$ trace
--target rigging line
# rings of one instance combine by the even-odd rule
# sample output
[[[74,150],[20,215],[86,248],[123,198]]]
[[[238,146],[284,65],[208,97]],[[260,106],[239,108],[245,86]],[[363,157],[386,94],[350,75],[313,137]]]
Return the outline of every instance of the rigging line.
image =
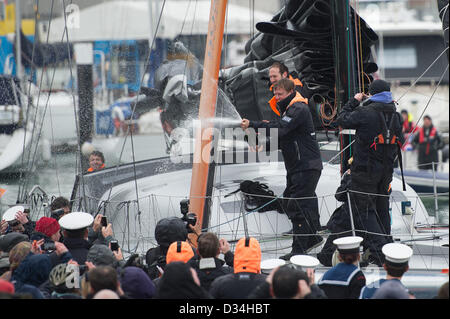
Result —
[[[50,85],[50,89],[47,95],[47,100],[45,106],[44,111],[41,117],[39,128],[38,141],[40,140],[42,134],[44,119],[45,121],[45,116],[49,105],[49,101],[51,94],[51,89],[53,84],[56,71],[56,62],[53,68],[53,73]],[[38,89],[38,95],[36,105],[39,109],[40,94],[41,96],[44,72],[42,72],[41,75],[39,84]],[[51,24],[51,20],[53,15],[53,8],[54,0],[52,0],[52,5],[50,13],[50,17],[47,35],[46,44],[48,44]],[[58,169],[55,157],[56,173],[59,193],[61,193],[60,189],[58,173]],[[52,142],[54,142],[53,125],[51,115],[51,107],[50,109],[50,119],[52,134]],[[36,160],[36,156],[38,148],[36,145],[32,160],[32,164]]]
[[[348,148],[357,140],[355,139],[356,140],[350,141],[352,142],[348,145],[332,158],[327,162],[325,164],[324,162],[324,166],[330,165],[332,161],[336,159],[339,156]],[[342,134],[341,135],[342,137]]]
[[[252,16],[251,23],[253,35],[255,34],[255,0],[252,0]]]
[[[449,64],[447,64],[447,65],[439,80],[439,81],[435,87],[435,88],[427,103],[420,116],[416,123],[419,123],[421,119],[428,107],[432,99],[445,75],[449,67]],[[410,130],[409,135],[413,130],[412,128],[411,131]]]
[[[361,72],[361,77],[362,75],[361,81],[362,87],[362,91],[363,93],[365,89],[364,78],[365,73],[364,70],[363,51],[362,43],[362,39],[361,20],[361,16],[358,14],[359,28],[359,32],[358,30],[359,36],[360,54]],[[358,9],[358,13],[359,12],[359,0],[356,0]]]
[[[31,101],[30,97],[31,93],[31,86],[33,75],[33,62],[34,58],[37,39],[37,28],[35,28],[35,32],[34,37],[31,60],[31,68],[29,81],[28,88],[28,94],[24,94],[27,99],[27,119],[25,128],[28,128],[29,115],[29,111],[31,108]],[[24,129],[24,142],[22,152],[22,168],[24,165],[24,158],[27,157],[26,165],[27,169],[26,172],[28,173],[32,172],[33,162],[30,163],[30,158],[33,146],[34,134],[31,135],[30,145],[28,154],[25,156],[25,142],[27,133],[27,129]],[[18,195],[23,202],[25,199],[26,191],[26,187],[28,183],[28,178],[23,180],[22,189],[22,196],[20,196],[20,189]],[[37,4],[34,8],[35,14],[35,18],[34,22],[36,26],[37,24],[38,8],[39,4],[39,0],[37,0]],[[34,115],[33,124],[32,128],[34,132],[38,113],[38,108],[36,107]],[[18,59],[22,59],[22,51]],[[21,37],[22,31],[21,27],[19,35]],[[38,142],[37,140],[36,144],[37,146]]]
[[[166,0],[164,0],[158,20],[157,24],[152,41],[152,42],[149,48],[149,51],[144,68],[144,70],[147,70],[150,60],[151,56],[151,52],[156,40],[156,36],[159,29],[160,24],[163,12],[164,12],[165,4],[166,4]],[[127,138],[129,134],[130,130],[127,130],[127,132],[125,136],[124,141],[120,155],[116,165],[116,176],[118,175],[118,171],[123,154],[124,149]],[[137,97],[133,107],[131,116],[129,117],[133,118],[135,111],[137,103]],[[138,93],[138,95],[141,90],[144,74],[142,75],[139,85]],[[136,172],[135,163],[133,160],[133,166],[135,178],[134,177],[137,186],[136,176]],[[108,201],[109,201],[110,197],[112,193],[112,189],[114,185],[114,183],[112,183],[109,193],[108,197]],[[133,157],[134,155],[134,149],[133,151]]]
[[[32,134],[30,144],[30,150],[27,157],[27,165],[29,169],[30,173],[31,172],[33,165],[34,161],[30,161],[33,146],[33,142],[35,138],[35,134]],[[30,98],[31,94],[31,87],[34,70],[33,72],[33,66],[31,66],[30,76],[29,79],[27,98],[28,106],[29,108],[31,103],[32,105],[32,99]],[[31,61],[31,65],[33,64],[35,54],[35,50],[37,41],[37,28],[35,28],[35,31],[32,52]],[[36,128],[36,123],[39,112],[38,111],[38,107],[36,106],[34,115],[33,124],[33,132]],[[37,5],[33,7],[35,7],[35,17],[34,22],[36,26],[37,24],[38,13],[39,7],[39,0],[36,1]],[[36,149],[39,141],[39,138],[36,142]],[[40,90],[38,93],[38,98],[40,94]]]
[[[361,31],[362,30],[358,29],[357,22],[356,2],[355,0],[353,5],[354,9],[353,11],[354,15],[355,41],[357,61],[357,66],[358,72],[357,70],[358,79],[359,91],[361,91],[362,86],[361,82],[362,82],[361,76],[362,62],[362,58],[360,61],[360,39],[362,38],[357,36],[360,35]]]
[[[411,85],[397,100],[398,103],[416,84],[431,68],[439,59],[449,48],[448,47],[444,49],[438,56],[428,67]]]
[[[74,79],[72,67],[72,58],[70,50],[70,46],[67,24],[67,17],[65,9],[66,8],[65,4],[65,0],[61,0],[62,7],[63,11],[64,21],[64,30],[63,35],[65,34],[66,38],[69,66],[70,74],[70,78],[72,82],[72,88],[71,92],[73,105],[75,122],[76,128],[78,145],[77,146],[77,151],[79,155],[79,162],[76,166],[79,170],[78,172],[81,176],[81,182],[83,193],[84,198],[86,198],[85,193],[85,183],[83,174],[81,166],[81,160],[82,156],[80,143],[81,139],[80,132],[80,128],[77,114],[75,97],[73,88],[74,86]],[[87,208],[87,203],[85,203],[85,207]],[[71,0],[71,5],[73,1]]]
[[[196,64],[198,65],[199,63],[195,57],[191,52],[186,58],[185,66],[184,69],[183,74],[187,83],[187,75],[186,77],[187,72],[188,64],[191,63],[195,65]],[[193,21],[191,27],[190,36],[194,35],[193,34],[194,23],[196,19],[197,8],[198,0],[196,0],[194,10]],[[183,25],[179,35],[181,35],[184,28],[184,24],[185,22],[184,20]],[[187,12],[186,10],[185,21],[187,18]],[[190,7],[191,0],[189,1],[189,5]],[[202,66],[201,69],[203,70]],[[192,61],[189,60],[192,59]]]
[[[189,0],[187,10],[186,8],[186,13],[183,21],[180,33],[181,36],[182,34],[182,32],[184,28],[187,18],[187,17],[190,7],[192,0]],[[194,17],[193,21],[195,21],[195,15],[194,13]],[[197,5],[197,0],[196,3]],[[194,22],[193,23],[194,25]]]
[[[49,87],[49,93],[47,97],[46,106],[46,110],[49,103],[49,102],[53,84],[56,72],[57,65],[55,64],[53,68],[53,72],[52,77],[49,84],[48,82]],[[49,24],[48,23],[47,36],[46,42],[48,45],[52,19],[53,17],[53,10],[54,0],[52,0],[50,15]],[[50,120],[50,124],[52,140],[52,144],[56,143],[55,142],[53,122],[52,109],[50,106],[49,110]],[[56,169],[55,171],[57,182],[59,194],[61,195],[61,192],[59,176],[58,164],[56,159],[57,158],[53,156],[54,162]],[[64,30],[60,43],[63,43],[64,38],[65,30]],[[49,81],[47,72],[45,72],[47,82]],[[45,118],[45,114],[44,112],[44,116]]]

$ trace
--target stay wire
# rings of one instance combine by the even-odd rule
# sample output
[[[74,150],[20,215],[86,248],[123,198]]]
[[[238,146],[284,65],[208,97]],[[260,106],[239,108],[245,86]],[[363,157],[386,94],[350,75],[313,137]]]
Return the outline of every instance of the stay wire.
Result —
[[[449,67],[449,64],[447,64],[447,65],[439,80],[432,93],[432,94],[428,100],[426,105],[423,110],[418,120],[417,119],[417,124],[419,123],[422,117],[430,104],[430,103],[434,96],[447,71]],[[415,128],[414,129],[413,127],[409,133],[410,135]]]
[[[53,73],[50,85],[50,89],[48,93],[43,114],[42,114],[40,123],[39,126],[38,142],[41,138],[42,133],[43,129],[43,125],[49,104],[50,97],[52,92],[51,89],[52,88],[56,71],[56,62],[53,68]],[[38,88],[38,95],[36,104],[38,108],[42,90],[42,85],[44,74],[42,71],[41,75]],[[51,21],[53,16],[53,10],[54,0],[52,0],[49,24],[47,34],[46,44],[48,45],[51,25]],[[57,162],[55,157],[56,175],[59,193],[61,194],[59,179]],[[50,112],[50,119],[52,138],[52,142],[54,143],[53,123],[52,118]],[[32,162],[36,161],[36,156],[38,148],[36,146],[33,156]],[[51,107],[50,110],[51,113]]]
[[[449,48],[447,46],[438,56],[427,68],[408,88],[397,100],[398,103],[417,83],[431,68],[440,58]]]
[[[74,91],[73,86],[74,88],[74,78],[73,73],[72,58],[70,50],[70,44],[67,25],[67,17],[65,9],[66,8],[65,4],[65,0],[61,0],[62,7],[64,19],[64,31],[63,35],[65,34],[66,38],[69,66],[70,74],[70,78],[72,82],[72,88],[71,92],[74,112],[74,116],[76,128],[77,136],[77,150],[79,162],[76,166],[78,170],[77,174],[80,176],[81,184],[82,185],[83,197],[86,198],[85,189],[85,183],[84,176],[82,171],[81,162],[82,156],[81,147],[80,142],[81,144],[80,128],[78,116],[76,108],[76,103]],[[85,201],[85,207],[87,210],[87,204]],[[72,4],[72,0],[71,1],[70,5]]]
[[[39,144],[39,138],[35,142],[35,134],[31,134],[30,146],[26,155],[25,152],[25,144],[28,126],[29,124],[29,111],[32,107],[33,103],[31,97],[31,87],[33,76],[33,63],[36,50],[37,36],[37,28],[35,28],[35,32],[34,37],[35,41],[33,41],[32,54],[30,63],[31,67],[30,76],[28,82],[28,92],[23,92],[27,100],[27,115],[26,128],[24,131],[24,141],[22,153],[22,168],[24,165],[24,159],[26,156],[26,173],[27,175],[31,173],[33,169],[34,163],[34,158],[35,157],[31,158],[31,154],[33,151],[33,143],[36,142],[35,148],[35,152],[37,151]],[[29,176],[23,180],[22,186],[22,195],[19,189],[19,195],[22,202],[26,200],[26,190],[28,186],[29,182]],[[32,127],[33,133],[36,128],[36,123],[39,112],[38,106],[36,106],[34,110],[33,123]],[[37,26],[38,13],[39,9],[39,0],[35,0],[37,4],[34,7],[34,22]],[[21,55],[20,59],[22,59],[23,52],[21,52]],[[22,33],[20,28],[20,37]]]
[[[157,24],[151,44],[149,48],[149,52],[146,61],[144,69],[146,71],[150,62],[151,54],[153,48],[156,40],[156,36],[160,25],[166,2],[166,0],[164,0],[158,20]],[[137,182],[136,163],[135,165],[134,143],[132,143],[133,161],[133,167],[135,186],[136,193],[138,202],[139,200]],[[120,155],[118,161],[116,165],[116,169],[115,173],[117,177],[121,159],[122,158],[127,138],[131,130],[127,130],[127,134],[126,134]],[[133,118],[135,111],[137,103],[137,97],[133,107],[132,112],[130,118]],[[112,194],[112,188],[115,186],[113,182],[109,191],[108,198],[108,202]],[[141,78],[139,85],[138,94],[141,90],[144,74]],[[131,140],[132,138],[132,132],[131,134]]]

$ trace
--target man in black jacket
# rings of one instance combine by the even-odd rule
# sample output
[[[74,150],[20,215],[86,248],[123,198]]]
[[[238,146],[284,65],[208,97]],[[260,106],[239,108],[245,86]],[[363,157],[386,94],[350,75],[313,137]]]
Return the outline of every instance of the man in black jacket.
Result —
[[[221,247],[228,247],[227,251],[221,251],[220,243],[218,237],[212,233],[208,232],[200,235],[198,239],[198,245],[197,249],[198,255],[193,257],[188,263],[197,273],[199,279],[202,287],[209,291],[212,282],[217,278],[221,276],[233,273],[233,267],[234,255],[229,249],[229,245],[223,246]],[[220,252],[224,253],[225,261],[218,258]],[[229,268],[225,265],[226,261]]]
[[[151,279],[154,280],[160,276],[166,265],[166,256],[168,248],[173,242],[180,241],[186,241],[188,237],[186,226],[180,218],[174,217],[160,219],[155,228],[155,236],[158,246],[150,249],[146,252],[146,263],[148,267],[148,273]]]
[[[399,148],[404,142],[402,127],[401,115],[397,112],[388,83],[382,80],[375,80],[369,87],[369,97],[360,92],[344,106],[337,119],[338,124],[345,129],[356,129],[356,138],[353,148],[353,161],[351,167],[351,183],[350,188],[353,212],[367,231],[374,232],[378,223],[382,231],[387,237],[373,235],[371,253],[376,263],[381,265],[383,261],[382,246],[391,240],[390,233],[389,195],[393,172],[394,162],[399,152]]]
[[[240,127],[245,130],[249,127],[257,129],[262,128],[277,128],[279,141],[287,173],[287,187],[283,194],[284,198],[293,198],[288,201],[286,213],[292,222],[294,235],[291,253],[281,257],[287,260],[293,255],[304,254],[321,243],[323,239],[319,235],[304,236],[308,234],[315,234],[320,227],[318,207],[318,202],[315,191],[323,168],[318,144],[316,138],[312,117],[307,105],[302,102],[303,98],[295,90],[295,84],[290,80],[285,78],[278,81],[274,86],[274,93],[277,100],[277,106],[281,114],[280,118],[269,122],[265,121],[260,122],[243,119]],[[304,197],[308,199],[299,199]]]

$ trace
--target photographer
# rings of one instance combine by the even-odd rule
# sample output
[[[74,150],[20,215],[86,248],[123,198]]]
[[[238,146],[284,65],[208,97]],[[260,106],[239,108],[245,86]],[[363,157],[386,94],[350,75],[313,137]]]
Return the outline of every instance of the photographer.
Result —
[[[111,241],[115,239],[113,237],[112,224],[107,223],[106,217],[99,213],[94,219],[93,226],[88,228],[88,241],[90,245],[100,244],[108,246]]]
[[[166,257],[167,251],[171,243],[178,241],[187,241],[188,231],[184,222],[179,218],[175,217],[160,219],[155,228],[155,238],[158,244],[158,246],[148,250],[146,254],[146,261],[148,268],[148,274],[152,280],[159,277],[166,264]]]
[[[202,287],[209,291],[211,283],[218,277],[228,274],[233,273],[233,268],[225,266],[225,262],[217,257],[221,252],[225,255],[233,253],[229,249],[229,245],[221,244],[218,238],[215,234],[207,232],[200,235],[198,239],[198,246],[197,248],[198,256],[194,256],[188,263],[197,273]],[[224,252],[221,248],[228,247],[228,251]],[[234,259],[232,255],[230,259]],[[224,239],[221,240],[226,242]]]
[[[64,197],[60,196],[62,197],[58,197],[53,200],[50,206],[51,212],[51,217],[57,220],[58,220],[63,216],[69,213],[70,213],[71,209],[70,208],[70,204],[69,200]]]
[[[30,237],[35,227],[35,223],[29,220],[28,217],[29,209],[19,205],[20,206],[16,206],[9,208],[4,214],[0,226],[0,230],[3,235],[10,232],[17,232],[22,233]]]

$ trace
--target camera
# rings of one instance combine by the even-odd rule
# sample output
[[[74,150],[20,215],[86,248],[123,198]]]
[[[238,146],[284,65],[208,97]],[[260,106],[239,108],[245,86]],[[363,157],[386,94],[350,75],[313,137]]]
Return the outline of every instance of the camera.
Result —
[[[46,253],[50,253],[56,250],[56,247],[54,242],[44,242],[43,247],[42,245],[42,250],[46,252]]]
[[[117,240],[113,240],[111,241],[110,242],[111,248],[109,248],[113,251],[118,251],[119,247],[118,241]]]
[[[19,225],[21,223],[17,220],[15,219],[11,221],[8,221],[8,225],[11,227],[15,227]]]
[[[56,210],[55,210],[51,212],[51,216],[50,217],[55,219],[58,220],[65,214],[63,213],[65,213],[63,208],[61,208]]]
[[[101,216],[101,223],[102,227],[107,227],[108,223],[107,225],[107,219],[104,215],[102,218]]]
[[[197,222],[197,218],[196,214],[192,213],[189,212],[189,203],[190,203],[189,199],[184,199],[180,201],[180,210],[182,215],[181,220],[185,223],[188,233],[193,233],[193,232],[189,226],[190,225],[194,226]]]

